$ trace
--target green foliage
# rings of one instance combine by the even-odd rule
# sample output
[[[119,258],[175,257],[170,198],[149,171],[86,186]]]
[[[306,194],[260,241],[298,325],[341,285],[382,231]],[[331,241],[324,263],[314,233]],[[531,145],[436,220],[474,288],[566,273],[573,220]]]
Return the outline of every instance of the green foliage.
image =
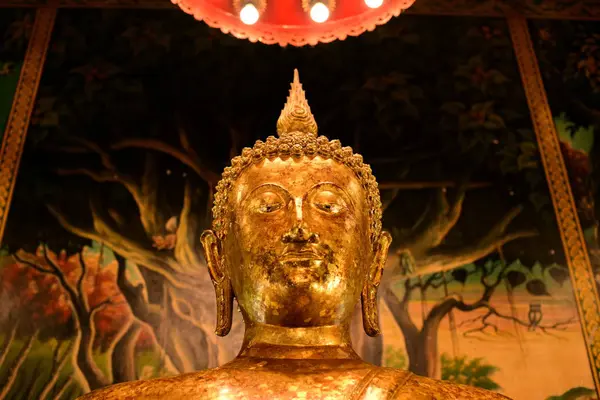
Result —
[[[546,400],[574,400],[593,399],[597,399],[596,391],[595,390],[583,387],[576,387],[570,389],[561,395],[548,397]]]
[[[9,392],[7,398],[10,399],[21,399],[24,393],[27,393],[27,398],[37,400],[46,383],[51,377],[50,375],[53,363],[52,359],[53,355],[53,348],[57,343],[53,341],[42,342],[36,341],[32,349],[19,370],[16,381]],[[0,381],[4,382],[7,377],[21,347],[24,343],[20,340],[16,340],[10,348],[6,362],[0,365]],[[69,361],[61,371],[54,389],[55,393],[59,390],[74,373],[73,365]],[[78,384],[75,382],[71,382],[64,396],[57,400],[68,399],[72,399],[82,394]],[[69,346],[67,345],[63,345],[64,350],[60,354],[61,357]],[[5,339],[0,337],[0,343]]]
[[[0,133],[4,132],[5,126],[11,109],[13,97],[16,89],[20,74],[21,67],[21,63],[14,65],[7,63],[0,62]],[[6,70],[6,73],[1,73]]]
[[[394,368],[403,369],[407,369],[407,357],[403,350],[390,345],[387,345],[384,354],[384,366]]]
[[[523,286],[527,293],[533,296],[552,296],[552,288],[556,284],[561,287],[568,281],[569,275],[567,268],[559,264],[543,265],[538,262],[530,267],[526,267],[518,260],[508,267],[508,269],[505,274],[505,278],[510,287],[513,289]]]
[[[541,180],[539,173],[536,173],[539,168],[537,143],[533,132],[528,129],[520,129],[513,133],[509,133],[507,143],[499,150],[499,154],[503,157],[500,163],[501,172],[505,175],[527,171],[525,176],[527,181],[531,187],[538,184]],[[532,190],[531,194],[538,193]]]
[[[31,27],[32,17],[31,12],[24,12],[12,9],[4,9],[0,16],[0,136],[4,131],[5,127],[12,104],[13,96],[17,86],[26,47]]]
[[[492,375],[500,369],[490,364],[486,364],[483,358],[476,358],[468,359],[467,356],[456,357],[452,357],[447,354],[441,355],[442,373],[442,379],[461,384],[465,384],[490,390],[498,390],[502,387],[492,379]]]
[[[483,93],[487,93],[491,86],[496,85],[501,85],[509,82],[509,78],[504,74],[498,70],[493,68],[487,69],[487,68],[481,55],[476,55],[471,57],[466,64],[459,65],[454,72],[455,77],[459,78],[463,78],[470,81],[471,85],[477,87]],[[456,87],[460,90],[467,90],[468,86],[458,81]]]
[[[593,147],[594,141],[594,127],[592,126],[584,127],[578,126],[569,119],[565,113],[562,113],[554,119],[555,124],[560,140],[570,145],[573,149],[581,151],[587,154],[589,154]]]

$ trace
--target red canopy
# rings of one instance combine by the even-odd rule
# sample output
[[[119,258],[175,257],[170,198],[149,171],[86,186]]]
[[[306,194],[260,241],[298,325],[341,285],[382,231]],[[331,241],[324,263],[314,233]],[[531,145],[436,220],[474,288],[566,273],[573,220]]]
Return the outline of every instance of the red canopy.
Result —
[[[381,25],[411,6],[415,0],[383,0],[383,4],[379,8],[373,9],[369,8],[363,0],[337,0],[328,20],[323,23],[316,23],[310,17],[309,13],[303,9],[302,0],[266,0],[265,9],[257,23],[250,25],[246,25],[241,21],[233,0],[172,0],[172,2],[188,13],[212,27],[217,28],[238,38],[247,39],[253,42],[261,42],[267,44],[278,44],[284,46],[290,44],[295,46],[314,45],[321,43],[331,42],[337,39],[343,40],[348,36],[357,36],[366,31],[372,31],[377,25]]]

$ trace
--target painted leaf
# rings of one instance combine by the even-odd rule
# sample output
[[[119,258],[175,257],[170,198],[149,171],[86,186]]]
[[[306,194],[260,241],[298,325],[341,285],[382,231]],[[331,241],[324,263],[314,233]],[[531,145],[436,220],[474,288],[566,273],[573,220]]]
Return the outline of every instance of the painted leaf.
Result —
[[[406,102],[410,101],[410,95],[408,90],[406,89],[400,89],[393,91],[391,94],[393,99]]]
[[[572,131],[576,125],[569,120],[565,113],[561,113],[559,116],[554,118],[554,121],[557,132],[561,140],[565,142],[570,144],[572,139]]]
[[[377,91],[381,91],[385,90],[388,86],[388,84],[378,77],[372,77],[367,80],[363,86],[364,89],[374,90]]]
[[[425,97],[424,91],[418,86],[412,85],[409,88],[410,97],[414,99],[424,99]]]
[[[468,274],[466,270],[462,268],[457,268],[457,269],[451,271],[452,276],[456,281],[460,282],[464,285],[467,279]]]
[[[551,203],[549,198],[545,193],[541,192],[533,192],[529,194],[529,199],[534,206],[536,210],[538,212],[547,205]]]
[[[571,144],[574,149],[579,150],[588,154],[591,150],[593,146],[594,140],[594,127],[592,126],[586,127],[588,128],[581,127],[574,133]]]
[[[458,114],[466,109],[466,107],[463,103],[459,102],[445,102],[441,107],[441,111],[443,111],[452,114]]]
[[[526,288],[529,293],[535,296],[548,296],[550,295],[547,290],[546,285],[542,280],[538,279],[534,279],[526,283]]]
[[[519,271],[516,270],[512,270],[507,273],[506,278],[511,287],[514,288],[520,285],[526,281],[526,279],[525,274]]]
[[[47,112],[40,121],[39,124],[41,126],[58,126],[59,122],[59,117],[58,113],[54,112]]]
[[[506,76],[499,71],[497,70],[492,70],[490,71],[491,81],[495,84],[502,84],[508,82],[509,80]]]
[[[492,113],[493,114],[488,115],[487,120],[488,118],[488,122],[494,123],[498,128],[503,128],[505,127],[505,123],[503,119],[500,115]]]
[[[564,268],[554,267],[549,270],[549,272],[550,276],[558,283],[562,286],[564,283],[568,278],[568,271]]]

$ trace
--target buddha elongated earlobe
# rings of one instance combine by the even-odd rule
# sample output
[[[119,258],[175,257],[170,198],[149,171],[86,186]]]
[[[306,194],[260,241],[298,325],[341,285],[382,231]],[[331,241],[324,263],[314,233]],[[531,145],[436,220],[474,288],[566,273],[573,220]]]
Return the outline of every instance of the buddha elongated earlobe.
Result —
[[[361,294],[363,326],[366,334],[372,337],[376,336],[380,334],[377,300],[377,288],[370,284],[366,283]]]
[[[215,333],[219,336],[226,336],[230,331],[232,324],[233,298],[233,292],[231,282],[225,271],[223,260],[221,256],[220,245],[219,240],[212,230],[205,230],[201,236],[201,241],[205,254],[211,279],[215,288],[217,311],[217,317]]]
[[[387,257],[388,250],[392,239],[389,233],[385,231],[381,233],[376,245],[373,261],[369,269],[369,273],[361,294],[363,325],[365,332],[370,336],[376,336],[380,334],[377,297],[377,291],[381,281],[383,270]]]

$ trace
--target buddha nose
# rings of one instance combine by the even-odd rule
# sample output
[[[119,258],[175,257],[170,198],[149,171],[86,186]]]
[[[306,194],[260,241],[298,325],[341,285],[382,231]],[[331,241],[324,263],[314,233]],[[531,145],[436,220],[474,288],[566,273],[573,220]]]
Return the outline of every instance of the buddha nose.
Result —
[[[287,232],[283,235],[282,240],[283,243],[318,243],[318,235],[310,230],[305,223],[301,222],[296,224]]]

